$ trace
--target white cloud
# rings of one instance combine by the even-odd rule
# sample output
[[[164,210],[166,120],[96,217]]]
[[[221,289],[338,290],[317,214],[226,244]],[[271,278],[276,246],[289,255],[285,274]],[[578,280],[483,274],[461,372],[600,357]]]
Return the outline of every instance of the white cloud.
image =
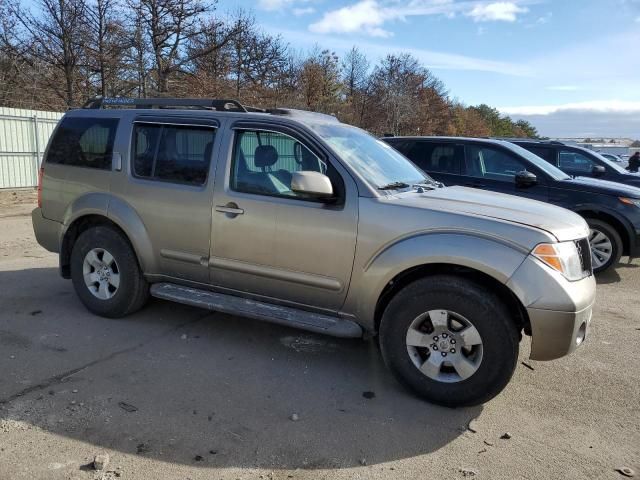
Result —
[[[315,9],[312,7],[306,7],[302,8],[296,8],[292,9],[292,13],[296,16],[302,16],[311,14],[315,12]]]
[[[552,85],[554,86],[550,86],[546,87],[547,90],[558,91],[576,91],[581,90],[581,87],[580,87],[576,85]]]
[[[478,4],[469,12],[466,15],[472,18],[476,22],[499,21],[514,22],[519,14],[529,12],[528,8],[519,6],[513,2],[493,2],[495,3],[483,4]]]
[[[393,35],[380,27],[390,18],[389,11],[385,12],[383,8],[378,4],[376,0],[363,0],[353,5],[326,12],[318,22],[311,24],[309,28],[312,32],[319,33],[352,33],[363,32],[371,36],[378,37],[388,37]]]
[[[258,0],[257,7],[262,10],[270,11],[287,10],[292,7],[297,3],[305,3],[310,0]],[[292,13],[297,16],[309,14],[316,10],[311,7],[296,7],[291,10]]]
[[[405,47],[401,45],[394,45],[387,42],[359,41],[357,45],[372,59],[383,57],[388,54],[409,53],[423,63],[425,67],[436,70],[477,71],[489,72],[512,76],[531,76],[534,72],[526,66],[520,64],[486,59],[425,49]],[[308,47],[319,44],[325,47],[338,52],[348,52],[355,44],[350,40],[334,36],[328,36],[306,32],[271,27],[266,29],[276,35],[280,34],[286,39],[301,48]]]
[[[438,15],[450,19],[456,18],[457,14],[461,13],[477,22],[482,21],[515,21],[518,14],[529,12],[528,8],[518,5],[525,2],[532,3],[538,0],[517,0],[517,2],[464,1],[446,0],[410,0],[406,2],[401,2],[397,0],[358,0],[356,3],[325,12],[320,20],[310,25],[309,30],[316,33],[326,34],[331,33],[360,33],[376,37],[389,37],[394,34],[383,27],[386,23],[406,19],[413,16],[429,16]],[[294,0],[259,0],[266,2],[281,2]]]
[[[279,10],[289,5],[293,0],[259,0],[257,3],[258,8],[269,11]]]
[[[570,103],[558,105],[521,106],[513,107],[503,107],[498,110],[508,115],[550,115],[560,113],[572,112],[577,113],[588,113],[592,112],[603,113],[618,113],[627,114],[640,113],[640,101],[630,101],[609,100],[605,101],[589,101]]]

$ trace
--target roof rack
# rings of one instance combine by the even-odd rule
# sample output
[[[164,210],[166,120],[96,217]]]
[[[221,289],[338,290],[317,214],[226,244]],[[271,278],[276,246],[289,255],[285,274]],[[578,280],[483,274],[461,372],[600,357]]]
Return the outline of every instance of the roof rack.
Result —
[[[220,111],[247,112],[264,112],[265,110],[253,107],[243,105],[236,100],[232,99],[179,98],[138,98],[116,97],[94,97],[86,101],[82,108],[87,109],[114,108],[135,108],[142,109],[165,108],[194,108]]]
[[[256,113],[264,113],[273,115],[290,116],[301,120],[308,119],[321,120],[339,123],[338,119],[333,115],[288,108],[275,108],[265,109],[243,105],[239,101],[232,99],[183,98],[138,98],[116,97],[95,97],[86,101],[82,109],[121,108],[152,109],[188,108],[231,112]]]

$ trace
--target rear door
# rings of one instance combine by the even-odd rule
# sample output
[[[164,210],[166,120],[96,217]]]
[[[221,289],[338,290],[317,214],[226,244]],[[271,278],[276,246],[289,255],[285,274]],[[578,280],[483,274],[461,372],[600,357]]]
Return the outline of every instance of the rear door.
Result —
[[[112,192],[133,207],[143,221],[151,239],[154,254],[160,271],[144,273],[160,274],[196,282],[209,282],[207,261],[210,245],[212,189],[211,164],[217,145],[217,123],[209,119],[149,116],[139,115],[133,123],[129,151],[124,154],[128,159],[128,167],[115,178],[112,184]]]
[[[215,192],[211,255],[211,280],[216,286],[291,304],[311,306],[334,312],[340,308],[346,295],[350,279],[355,251],[358,218],[356,185],[344,170],[304,135],[288,128],[271,125],[245,127],[238,123],[223,150],[230,153],[224,172],[217,175]],[[329,202],[307,199],[290,190],[292,173],[303,170],[324,173],[331,179],[336,198]]]
[[[420,168],[426,172],[435,179],[447,185],[456,185],[460,180],[464,151],[463,146],[452,142],[443,142],[428,140],[411,140],[405,139],[396,147],[396,143],[390,143],[396,148]]]
[[[548,201],[548,190],[545,177],[542,173],[523,159],[506,150],[494,145],[477,143],[470,143],[465,145],[464,179],[463,184],[470,187],[483,189],[530,198],[542,201]],[[526,170],[537,175],[538,180],[537,184],[526,187],[517,186],[515,180],[517,173]]]

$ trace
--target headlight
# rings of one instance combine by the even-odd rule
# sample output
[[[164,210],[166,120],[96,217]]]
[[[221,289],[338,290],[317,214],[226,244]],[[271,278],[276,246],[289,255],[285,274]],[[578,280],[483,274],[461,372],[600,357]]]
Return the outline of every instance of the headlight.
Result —
[[[539,244],[532,250],[532,255],[553,269],[563,274],[568,280],[573,281],[583,279],[587,274],[583,269],[576,244],[572,241],[549,244]]]
[[[629,198],[625,197],[619,197],[619,200],[624,204],[633,206],[640,207],[640,199]]]

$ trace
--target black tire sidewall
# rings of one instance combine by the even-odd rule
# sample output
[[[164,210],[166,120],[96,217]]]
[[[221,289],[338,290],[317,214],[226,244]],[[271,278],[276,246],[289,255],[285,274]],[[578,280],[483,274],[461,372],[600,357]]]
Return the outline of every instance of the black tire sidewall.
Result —
[[[74,244],[71,256],[71,276],[74,287],[78,296],[87,309],[96,314],[107,317],[120,317],[129,313],[136,300],[139,288],[143,287],[140,283],[141,276],[136,257],[127,240],[120,234],[110,227],[95,227],[87,230],[80,235]],[[95,248],[103,248],[111,254],[117,264],[120,277],[120,283],[114,296],[106,300],[99,299],[90,292],[84,281],[83,268],[84,259],[88,252]]]
[[[611,257],[607,263],[596,269],[594,266],[594,273],[601,273],[618,264],[622,255],[623,246],[621,237],[615,229],[609,224],[603,221],[595,219],[586,219],[590,229],[596,229],[606,235],[612,243],[612,253]]]
[[[394,297],[385,310],[380,327],[380,345],[385,362],[402,383],[429,401],[449,407],[476,405],[491,399],[501,391],[509,381],[517,363],[519,347],[517,329],[500,299],[488,290],[473,282],[459,277],[439,275],[418,280],[407,286]],[[406,332],[413,320],[426,311],[441,309],[456,312],[470,321],[479,332],[483,343],[483,359],[477,371],[468,379],[453,383],[438,382],[421,373],[411,360],[406,345]]]

